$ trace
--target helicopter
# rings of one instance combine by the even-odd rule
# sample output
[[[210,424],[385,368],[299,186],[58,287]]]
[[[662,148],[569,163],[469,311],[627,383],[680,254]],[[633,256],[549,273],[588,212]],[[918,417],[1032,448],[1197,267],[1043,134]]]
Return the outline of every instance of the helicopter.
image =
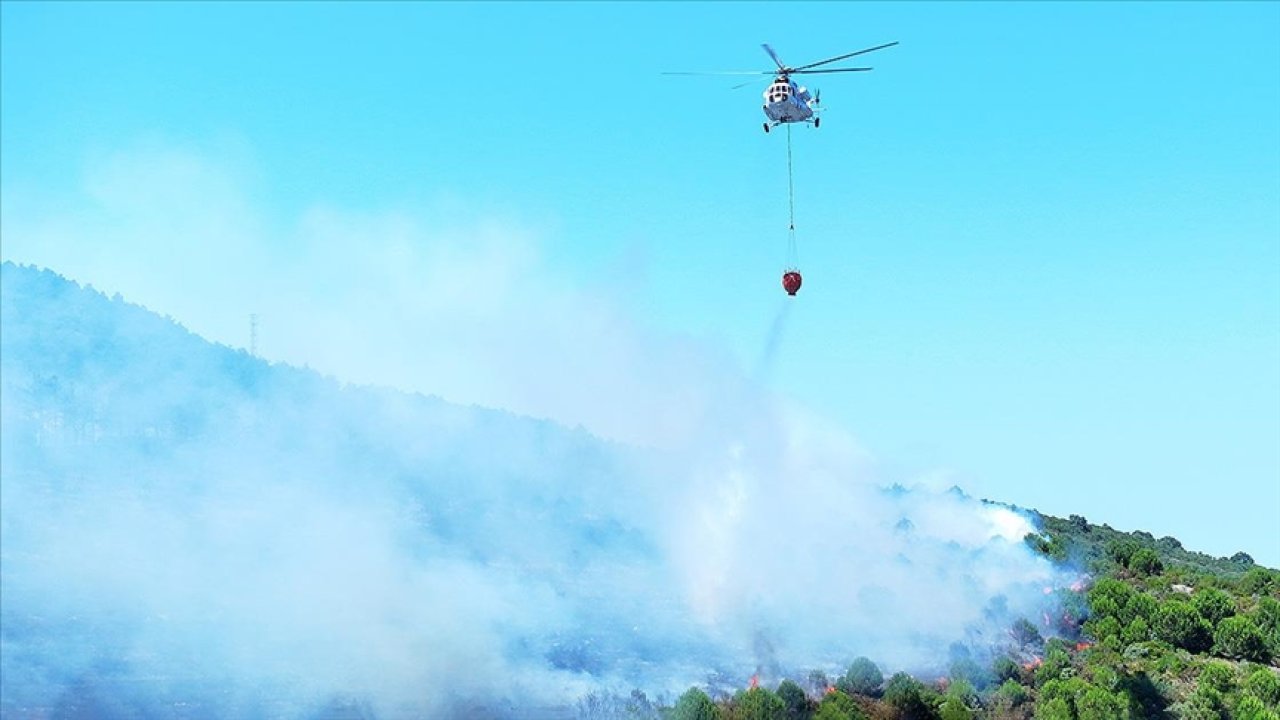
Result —
[[[795,67],[788,66],[782,62],[774,50],[767,44],[761,44],[764,50],[776,64],[777,68],[764,71],[676,72],[663,73],[671,75],[775,75],[774,80],[763,93],[763,110],[768,120],[763,123],[764,132],[768,133],[773,128],[785,123],[806,122],[816,128],[820,126],[820,117],[816,116],[819,110],[820,92],[816,90],[811,95],[806,87],[799,85],[792,79],[792,75],[871,71],[871,67],[812,69],[824,65],[893,46],[899,43],[895,41],[889,43]]]

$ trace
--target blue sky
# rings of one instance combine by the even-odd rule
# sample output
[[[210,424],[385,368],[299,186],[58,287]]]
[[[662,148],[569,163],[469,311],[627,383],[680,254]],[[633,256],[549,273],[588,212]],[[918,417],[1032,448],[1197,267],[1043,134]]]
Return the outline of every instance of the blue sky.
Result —
[[[370,357],[401,354],[407,368],[417,346],[389,346],[424,319],[400,303],[397,334],[333,335],[326,346],[300,337],[313,315],[299,286],[342,281],[364,311],[387,312],[375,271],[442,233],[454,238],[432,267],[453,259],[529,313],[503,326],[508,307],[430,306],[510,329],[496,345],[510,359],[538,351],[511,337],[555,314],[554,341],[609,332],[618,317],[642,329],[625,342],[587,341],[601,357],[597,371],[678,366],[685,341],[748,371],[757,366],[783,299],[778,278],[786,246],[785,135],[761,132],[760,85],[730,91],[736,79],[661,76],[662,70],[767,69],[766,42],[796,65],[897,39],[902,45],[866,57],[875,72],[823,78],[824,127],[795,129],[796,221],[805,286],[790,308],[781,342],[761,382],[855,436],[884,480],[953,482],[984,496],[1176,538],[1218,556],[1241,550],[1280,566],[1280,4],[1269,3],[603,4],[4,3],[0,8],[0,170],[4,258],[41,264],[152,307],[217,341],[247,345],[247,312],[261,312],[264,355],[336,373],[591,424],[590,418],[524,398],[506,402],[489,374],[467,374],[467,357],[418,376],[383,371]],[[555,358],[534,357],[535,375],[504,374],[508,384],[551,382]],[[456,339],[481,354],[495,334]],[[602,319],[579,305],[598,301],[613,309]],[[368,354],[329,355],[355,344],[373,345]],[[683,371],[672,370],[675,394],[690,388]]]

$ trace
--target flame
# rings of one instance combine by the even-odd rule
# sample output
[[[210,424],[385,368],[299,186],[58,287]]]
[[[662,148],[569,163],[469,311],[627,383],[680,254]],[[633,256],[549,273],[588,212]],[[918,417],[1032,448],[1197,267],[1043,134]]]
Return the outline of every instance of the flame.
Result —
[[[1075,644],[1075,648],[1077,652],[1080,652],[1086,650],[1092,646],[1092,643],[1082,641]]]
[[[1038,656],[1034,656],[1031,661],[1023,664],[1023,669],[1030,671],[1040,667],[1043,663],[1043,659]]]
[[[759,687],[759,681],[758,674],[753,674],[750,679],[749,686],[750,689],[755,689]]]
[[[828,685],[826,689],[824,694],[829,695],[835,693],[837,689],[834,685]]]

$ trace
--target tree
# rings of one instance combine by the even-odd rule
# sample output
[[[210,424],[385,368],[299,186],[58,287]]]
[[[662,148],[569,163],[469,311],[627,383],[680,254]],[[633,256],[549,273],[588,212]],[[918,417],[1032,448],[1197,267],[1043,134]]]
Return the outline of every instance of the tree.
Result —
[[[835,690],[824,695],[814,720],[862,720],[865,716],[858,704],[850,696],[839,690]]]
[[[810,691],[819,696],[826,692],[832,685],[826,673],[820,670],[812,670],[808,676],[807,681]]]
[[[1078,720],[1121,720],[1129,717],[1128,706],[1123,697],[1117,694],[1096,686],[1089,686],[1077,699],[1076,707]]]
[[[1016,680],[1021,677],[1020,669],[1017,663],[1007,656],[1000,656],[993,662],[992,671],[996,682],[1002,682],[1010,680]]]
[[[1024,542],[1034,550],[1056,561],[1065,561],[1070,553],[1069,544],[1070,540],[1064,535],[1044,536],[1034,533],[1029,533],[1024,536]]]
[[[1110,639],[1120,636],[1122,632],[1122,628],[1116,617],[1111,615],[1103,616],[1099,619],[1091,619],[1086,622],[1085,629],[1097,642],[1105,643]]]
[[[1035,683],[1040,686],[1044,686],[1049,682],[1058,679],[1063,676],[1063,671],[1071,666],[1070,656],[1064,649],[1055,648],[1045,652],[1042,664],[1035,671]]]
[[[939,708],[939,714],[940,720],[973,720],[975,714],[958,698],[953,696],[947,698]]]
[[[1192,652],[1205,652],[1211,647],[1213,640],[1212,626],[1199,614],[1191,604],[1180,600],[1169,600],[1162,604],[1156,614],[1153,626],[1156,635],[1159,639]]]
[[[1198,591],[1192,598],[1192,604],[1202,616],[1212,625],[1216,626],[1223,619],[1236,613],[1236,606],[1232,597],[1225,592],[1215,588],[1206,588]]]
[[[1123,629],[1122,634],[1122,640],[1126,645],[1145,641],[1150,638],[1151,633],[1148,623],[1141,617],[1136,617],[1130,624]]]
[[[837,684],[837,688],[850,695],[856,694],[873,697],[877,695],[884,680],[882,673],[876,664],[866,657],[858,657],[851,664],[846,673]]]
[[[1121,621],[1126,624],[1138,618],[1145,620],[1149,626],[1157,611],[1159,606],[1155,598],[1144,592],[1134,592],[1129,597],[1124,606]]]
[[[1121,616],[1121,610],[1127,606],[1135,592],[1125,583],[1115,578],[1105,577],[1096,582],[1088,592],[1087,597],[1089,607],[1094,616]]]
[[[996,696],[1007,701],[1010,707],[1014,707],[1025,703],[1030,697],[1028,690],[1024,686],[1012,679],[1008,679],[996,690]]]
[[[717,710],[714,704],[704,691],[692,686],[679,699],[675,706],[671,716],[672,720],[717,720]]]
[[[828,705],[828,703],[823,703],[818,706],[818,712],[814,713],[813,720],[851,720],[855,717],[849,714],[834,705]]]
[[[773,692],[761,687],[754,687],[741,694],[736,709],[735,717],[741,720],[781,720],[785,713],[785,707],[782,700]]]
[[[1150,548],[1142,548],[1134,552],[1129,561],[1129,568],[1140,575],[1145,576],[1159,575],[1163,570],[1163,565],[1155,551]]]
[[[1029,621],[1025,618],[1019,618],[1013,625],[1011,629],[1014,639],[1021,645],[1036,645],[1040,644],[1044,641],[1037,628]]]
[[[1260,662],[1267,662],[1271,656],[1263,635],[1251,618],[1247,616],[1234,616],[1223,619],[1218,625],[1214,635],[1214,651],[1226,657],[1236,659],[1245,659]]]
[[[978,693],[974,686],[966,680],[962,679],[958,679],[951,682],[946,686],[944,696],[948,698],[953,697],[961,701],[966,707],[978,703],[979,698]]]
[[[851,715],[835,705],[822,702],[812,720],[854,720],[857,716]]]
[[[809,702],[802,688],[794,682],[788,679],[782,681],[778,687],[777,694],[782,701],[784,708],[784,717],[790,720],[801,720],[807,716],[809,709]]]
[[[1062,698],[1053,698],[1047,702],[1040,704],[1037,708],[1035,714],[1035,720],[1075,720],[1070,705]]]
[[[951,662],[948,675],[952,682],[951,686],[953,687],[960,683],[967,683],[971,688],[980,687],[985,688],[990,681],[990,677],[980,665],[969,657],[964,657]]]
[[[928,720],[937,716],[928,700],[925,685],[906,673],[899,672],[890,678],[885,685],[884,694],[884,700],[898,710],[907,720]]]
[[[1107,555],[1115,562],[1119,565],[1128,568],[1131,557],[1142,547],[1135,540],[1125,538],[1111,541],[1107,547]]]
[[[1229,558],[1231,562],[1241,566],[1250,567],[1254,565],[1255,563],[1254,559],[1248,554],[1242,551],[1236,553]]]

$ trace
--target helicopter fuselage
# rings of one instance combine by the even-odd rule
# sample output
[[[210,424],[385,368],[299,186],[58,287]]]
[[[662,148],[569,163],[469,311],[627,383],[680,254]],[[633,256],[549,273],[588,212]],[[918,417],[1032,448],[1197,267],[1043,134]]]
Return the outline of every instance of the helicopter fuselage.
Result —
[[[814,111],[817,102],[805,87],[797,85],[784,76],[779,76],[763,93],[764,102],[763,111],[775,126],[779,124],[801,122],[815,122]]]

